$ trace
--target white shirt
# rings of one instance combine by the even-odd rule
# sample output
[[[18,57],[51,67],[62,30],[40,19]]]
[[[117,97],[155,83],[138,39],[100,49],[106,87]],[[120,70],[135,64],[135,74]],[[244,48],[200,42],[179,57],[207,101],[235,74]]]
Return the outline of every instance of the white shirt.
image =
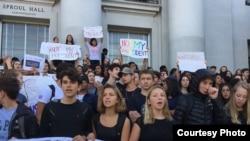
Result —
[[[87,43],[86,41],[87,48],[88,46],[89,54],[89,59],[92,60],[100,60],[100,53],[101,43],[98,43],[96,47],[91,46],[88,41]]]
[[[46,87],[44,87],[41,91],[38,98],[38,102],[41,102],[47,104],[49,102],[50,102],[50,99],[52,95],[52,89],[48,86]],[[55,87],[55,95],[51,100],[58,99],[63,99],[61,98],[65,95],[64,94],[62,90],[61,87],[57,86],[59,85],[54,85]]]

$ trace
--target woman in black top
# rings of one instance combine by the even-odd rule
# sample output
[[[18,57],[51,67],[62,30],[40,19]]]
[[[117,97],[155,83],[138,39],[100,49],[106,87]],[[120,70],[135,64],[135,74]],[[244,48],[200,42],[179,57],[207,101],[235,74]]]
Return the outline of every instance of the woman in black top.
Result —
[[[166,93],[162,87],[158,85],[154,85],[150,90],[146,98],[145,111],[145,113],[143,117],[139,117],[134,124],[132,130],[131,135],[129,141],[173,141],[172,121],[173,119],[169,110],[168,105]]]
[[[97,109],[99,113],[99,114],[94,115],[93,121],[94,125],[95,135],[96,133],[96,139],[98,139],[106,141],[128,141],[130,133],[130,122],[128,118],[122,113],[125,111],[126,107],[125,102],[120,92],[116,86],[107,84],[104,87],[103,91],[98,96],[98,105]]]

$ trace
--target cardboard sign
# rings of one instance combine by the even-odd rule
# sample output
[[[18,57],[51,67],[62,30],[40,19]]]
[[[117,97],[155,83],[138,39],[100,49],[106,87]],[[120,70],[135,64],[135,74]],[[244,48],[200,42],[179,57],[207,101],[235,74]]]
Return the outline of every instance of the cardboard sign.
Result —
[[[71,45],[55,43],[47,43],[43,42],[41,45],[40,52],[42,54],[49,55],[49,59],[52,60],[76,60],[81,57],[81,49],[80,45]]]
[[[205,62],[205,57],[204,52],[178,52],[177,55],[177,59],[179,62],[179,69],[182,71],[187,71],[194,72],[199,69],[203,68],[207,68]]]
[[[37,68],[40,73],[42,72],[44,68],[45,58],[44,58],[37,56],[26,54],[25,53],[24,58],[23,69],[26,70],[30,70],[33,68],[31,67]]]

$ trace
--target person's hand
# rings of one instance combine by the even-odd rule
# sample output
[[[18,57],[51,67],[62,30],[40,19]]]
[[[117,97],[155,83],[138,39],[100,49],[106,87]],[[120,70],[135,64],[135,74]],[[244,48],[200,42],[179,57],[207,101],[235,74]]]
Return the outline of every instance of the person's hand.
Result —
[[[87,137],[85,136],[78,135],[74,137],[72,141],[87,141]]]
[[[11,137],[10,140],[14,140],[18,138],[15,137]]]
[[[8,55],[7,55],[3,57],[3,60],[5,63],[10,62],[11,64],[11,57]]]
[[[84,58],[86,61],[89,57],[89,54],[85,54]]]
[[[33,67],[30,69],[32,70],[32,74],[35,75],[39,75],[39,72],[37,68]]]
[[[216,99],[218,96],[218,89],[214,87],[210,87],[208,90],[208,93],[211,99]]]
[[[120,49],[122,49],[120,45],[118,45],[118,49],[120,52],[121,54],[122,50]]]
[[[204,62],[204,64],[206,64],[207,66],[208,63],[206,59]]]
[[[92,132],[88,134],[87,137],[88,140],[95,141],[95,136],[93,132]]]
[[[143,64],[146,64],[148,62],[148,58],[144,58],[143,60]]]
[[[177,58],[176,63],[177,67],[179,64],[179,60]]]
[[[101,92],[103,88],[103,87],[102,83],[97,81],[97,82],[94,83],[94,86],[97,88],[98,92]]]

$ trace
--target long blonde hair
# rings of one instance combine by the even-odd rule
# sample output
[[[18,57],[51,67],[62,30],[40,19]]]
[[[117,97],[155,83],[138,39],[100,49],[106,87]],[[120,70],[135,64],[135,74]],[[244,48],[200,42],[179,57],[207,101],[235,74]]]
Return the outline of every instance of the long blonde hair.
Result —
[[[153,90],[157,89],[161,89],[164,93],[166,95],[164,88],[159,85],[154,85],[156,86],[152,86],[148,93],[146,97],[145,108],[144,120],[144,124],[153,124],[154,122],[154,117],[152,109],[149,103],[148,102],[149,99],[151,95]],[[170,121],[174,119],[173,118],[170,112],[168,105],[167,96],[166,98],[166,103],[164,104],[163,111],[162,110],[164,117],[165,115],[165,119]]]
[[[238,117],[239,116],[238,113],[236,105],[236,102],[234,96],[237,89],[238,88],[240,87],[246,90],[247,90],[247,100],[245,104],[244,103],[243,108],[244,116],[246,116],[247,124],[250,124],[250,87],[248,83],[243,81],[240,81],[236,83],[233,89],[233,95],[231,96],[230,97],[229,101],[225,106],[226,111],[227,115],[231,117],[231,122],[235,124],[242,124]]]

